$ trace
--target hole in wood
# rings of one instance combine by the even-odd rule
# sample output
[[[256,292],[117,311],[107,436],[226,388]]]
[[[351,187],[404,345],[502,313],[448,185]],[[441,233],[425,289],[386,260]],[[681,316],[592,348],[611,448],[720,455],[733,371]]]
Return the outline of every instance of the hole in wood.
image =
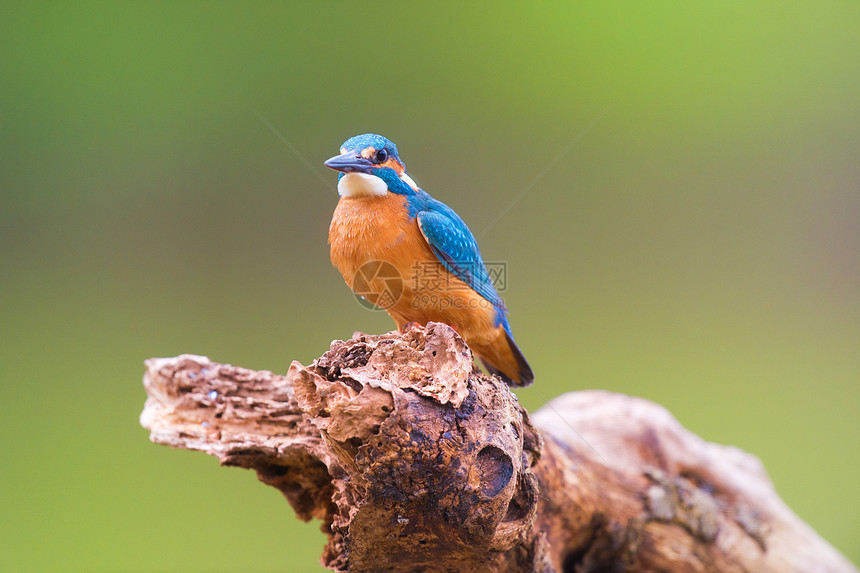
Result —
[[[480,472],[481,480],[481,490],[484,495],[488,497],[495,497],[507,486],[513,474],[513,466],[512,462],[505,452],[494,446],[486,446],[477,455],[477,465]]]

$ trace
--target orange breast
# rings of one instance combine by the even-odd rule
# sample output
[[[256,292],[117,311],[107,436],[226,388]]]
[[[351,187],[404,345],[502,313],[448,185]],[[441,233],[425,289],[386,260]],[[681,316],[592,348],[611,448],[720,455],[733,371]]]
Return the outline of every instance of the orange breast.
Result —
[[[331,247],[331,260],[341,273],[349,286],[353,288],[357,270],[374,261],[383,262],[392,265],[399,270],[413,266],[415,260],[426,259],[433,256],[414,219],[409,217],[404,196],[388,193],[381,197],[363,197],[357,198],[341,197],[334,213],[329,231],[329,243]]]

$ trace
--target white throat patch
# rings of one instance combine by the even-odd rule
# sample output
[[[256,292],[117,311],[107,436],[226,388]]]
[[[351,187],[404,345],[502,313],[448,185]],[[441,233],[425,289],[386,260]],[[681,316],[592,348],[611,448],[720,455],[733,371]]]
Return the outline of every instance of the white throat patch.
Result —
[[[338,182],[337,186],[339,195],[345,197],[361,197],[384,196],[388,190],[387,184],[380,177],[373,175],[353,172],[345,174]]]

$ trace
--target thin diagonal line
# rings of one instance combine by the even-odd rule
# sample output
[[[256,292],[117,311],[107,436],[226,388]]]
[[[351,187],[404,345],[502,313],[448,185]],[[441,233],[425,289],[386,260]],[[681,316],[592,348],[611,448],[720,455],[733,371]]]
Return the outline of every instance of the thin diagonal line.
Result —
[[[255,109],[254,112],[261,121],[286,145],[310,170],[314,172],[327,187],[331,187],[331,181],[326,179],[291,143],[263,116],[258,112]]]
[[[540,399],[543,400],[545,406],[549,407],[581,440],[606,464],[608,465],[608,463],[586,439],[556,410],[532,385],[528,387],[537,394]]]
[[[521,193],[508,204],[506,208],[501,211],[492,222],[485,227],[481,232],[475,236],[479,238],[492,228],[496,224],[552,169],[569,151],[589,130],[601,120],[605,113],[605,111],[598,116],[575,137],[524,189]]]

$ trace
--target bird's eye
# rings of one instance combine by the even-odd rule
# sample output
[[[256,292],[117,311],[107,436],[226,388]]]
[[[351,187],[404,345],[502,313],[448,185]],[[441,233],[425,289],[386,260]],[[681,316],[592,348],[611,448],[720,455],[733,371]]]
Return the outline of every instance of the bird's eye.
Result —
[[[380,149],[376,154],[375,158],[378,163],[384,163],[388,158],[388,152],[384,149]]]

